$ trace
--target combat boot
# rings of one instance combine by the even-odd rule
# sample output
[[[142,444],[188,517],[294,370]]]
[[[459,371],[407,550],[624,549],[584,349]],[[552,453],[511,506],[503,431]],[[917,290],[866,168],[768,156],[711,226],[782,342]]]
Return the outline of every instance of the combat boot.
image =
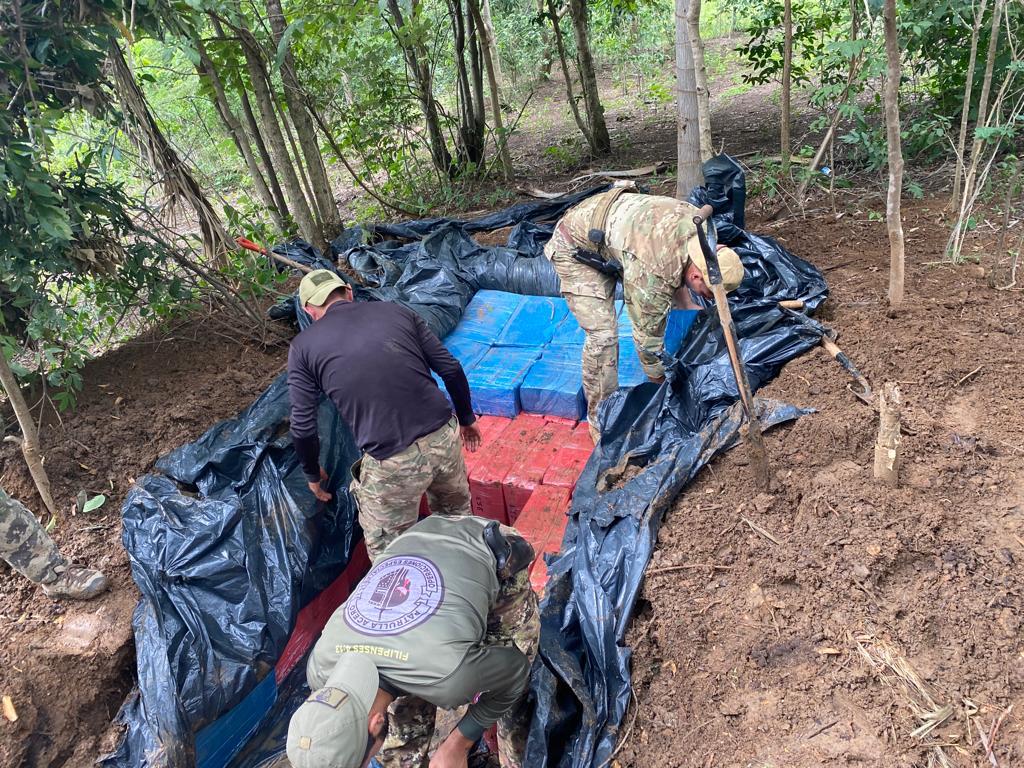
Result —
[[[42,589],[47,596],[54,598],[64,598],[84,600],[95,598],[108,588],[108,580],[102,572],[87,568],[68,564],[56,567],[57,579],[51,582],[42,584]]]

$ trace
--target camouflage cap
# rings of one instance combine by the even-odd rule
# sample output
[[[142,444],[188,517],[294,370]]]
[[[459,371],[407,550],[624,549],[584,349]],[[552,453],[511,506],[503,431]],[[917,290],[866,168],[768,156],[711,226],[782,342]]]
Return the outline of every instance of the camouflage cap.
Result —
[[[367,750],[369,712],[379,687],[378,671],[371,658],[363,654],[345,653],[340,655],[334,668],[323,686],[312,693],[291,718],[288,730],[286,752],[293,768],[360,768]]]
[[[347,283],[336,273],[327,269],[319,269],[306,274],[300,282],[299,291],[300,304],[304,306],[310,304],[317,306],[322,306],[332,292],[337,289],[346,287]]]
[[[735,290],[740,284],[744,276],[744,268],[738,255],[733,249],[722,246],[717,249],[717,254],[724,288],[728,292]],[[710,287],[711,283],[704,255],[701,250],[698,238],[694,236],[687,241],[687,252],[690,260],[698,267],[706,282]]]

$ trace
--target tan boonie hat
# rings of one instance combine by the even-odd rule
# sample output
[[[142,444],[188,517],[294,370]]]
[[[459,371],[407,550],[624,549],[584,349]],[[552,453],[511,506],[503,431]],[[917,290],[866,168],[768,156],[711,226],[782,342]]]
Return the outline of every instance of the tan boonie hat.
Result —
[[[368,714],[379,687],[378,670],[369,656],[356,653],[342,653],[323,687],[313,692],[293,715],[289,724],[286,748],[288,758],[293,768],[360,768],[368,746]]]
[[[347,283],[335,273],[326,269],[319,269],[306,274],[300,282],[299,291],[300,305],[311,304],[315,306],[321,306],[332,292],[337,289],[346,287]]]
[[[733,249],[726,247],[721,247],[716,251],[722,276],[722,282],[726,292],[731,292],[739,286],[744,276],[744,268],[738,255]],[[705,259],[696,235],[687,240],[687,250],[689,258],[699,269],[709,287],[711,283]]]

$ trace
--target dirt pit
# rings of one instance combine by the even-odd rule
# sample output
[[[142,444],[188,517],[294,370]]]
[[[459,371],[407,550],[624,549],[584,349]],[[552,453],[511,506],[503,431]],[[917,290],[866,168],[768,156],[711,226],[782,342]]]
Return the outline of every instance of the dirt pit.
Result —
[[[840,332],[839,343],[876,387],[898,380],[904,399],[902,484],[893,490],[871,478],[878,413],[852,397],[844,371],[819,349],[790,362],[778,378],[758,394],[817,409],[817,413],[766,434],[776,480],[770,493],[755,492],[741,446],[715,462],[680,496],[666,518],[627,641],[634,649],[635,702],[625,724],[629,731],[615,759],[620,766],[1010,766],[1024,763],[1024,660],[1021,628],[1024,588],[1024,392],[1021,382],[1021,326],[1024,314],[1018,293],[994,290],[978,266],[923,265],[940,259],[946,235],[935,222],[938,205],[922,203],[907,211],[907,307],[892,317],[885,310],[889,260],[883,223],[830,215],[772,228],[750,225],[751,231],[772,235],[825,270],[833,293],[820,316]],[[927,734],[912,735],[930,716],[942,722]],[[981,736],[993,746],[991,763]]]
[[[50,418],[40,434],[54,497],[66,516],[52,534],[65,557],[103,570],[111,580],[111,590],[94,601],[57,603],[46,598],[38,588],[0,562],[0,693],[10,697],[19,718],[14,722],[0,719],[0,766],[87,766],[114,743],[110,723],[134,681],[135,659],[130,617],[140,596],[129,573],[127,555],[121,543],[120,506],[134,479],[150,470],[157,457],[205,432],[211,425],[244,409],[285,366],[286,348],[268,350],[212,334],[202,320],[195,320],[158,335],[143,337],[87,365],[78,409],[70,416]],[[19,451],[4,443],[0,449],[0,485],[45,520],[42,507]],[[71,505],[79,490],[107,495],[106,504],[94,513],[70,516]]]

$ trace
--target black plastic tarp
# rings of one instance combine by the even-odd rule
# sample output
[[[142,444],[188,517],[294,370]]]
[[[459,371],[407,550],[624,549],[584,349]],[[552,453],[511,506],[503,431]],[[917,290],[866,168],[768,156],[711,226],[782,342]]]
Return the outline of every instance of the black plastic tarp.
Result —
[[[531,686],[537,702],[525,765],[565,768],[596,768],[608,766],[630,698],[630,649],[624,644],[635,601],[665,512],[681,490],[714,456],[736,444],[744,417],[717,313],[703,312],[675,359],[667,368],[665,385],[646,384],[616,393],[600,409],[602,438],[576,487],[562,552],[549,564],[547,594],[543,603],[540,651]],[[754,391],[775,376],[786,362],[820,343],[821,332],[777,309],[778,300],[801,298],[812,312],[827,298],[827,286],[820,272],[770,239],[746,234],[735,222],[742,222],[742,173],[730,159],[715,159],[704,167],[708,187],[695,190],[690,202],[714,204],[719,240],[739,252],[747,274],[729,301],[751,387]],[[756,400],[764,427],[795,419],[806,412],[784,403]],[[634,476],[622,471],[627,467],[643,468]]]
[[[316,501],[308,487],[287,435],[288,396],[286,379],[283,374],[243,413],[212,428],[197,441],[177,449],[156,463],[162,474],[143,477],[129,493],[123,505],[123,542],[130,556],[132,575],[143,595],[132,619],[136,642],[138,687],[117,716],[129,729],[117,751],[103,760],[106,766],[195,766],[194,732],[232,708],[272,670],[287,641],[299,608],[326,587],[342,570],[361,535],[355,522],[354,505],[347,491],[349,468],[357,456],[354,441],[332,405],[322,401],[319,414],[323,466],[331,473],[334,497],[328,505]]]

